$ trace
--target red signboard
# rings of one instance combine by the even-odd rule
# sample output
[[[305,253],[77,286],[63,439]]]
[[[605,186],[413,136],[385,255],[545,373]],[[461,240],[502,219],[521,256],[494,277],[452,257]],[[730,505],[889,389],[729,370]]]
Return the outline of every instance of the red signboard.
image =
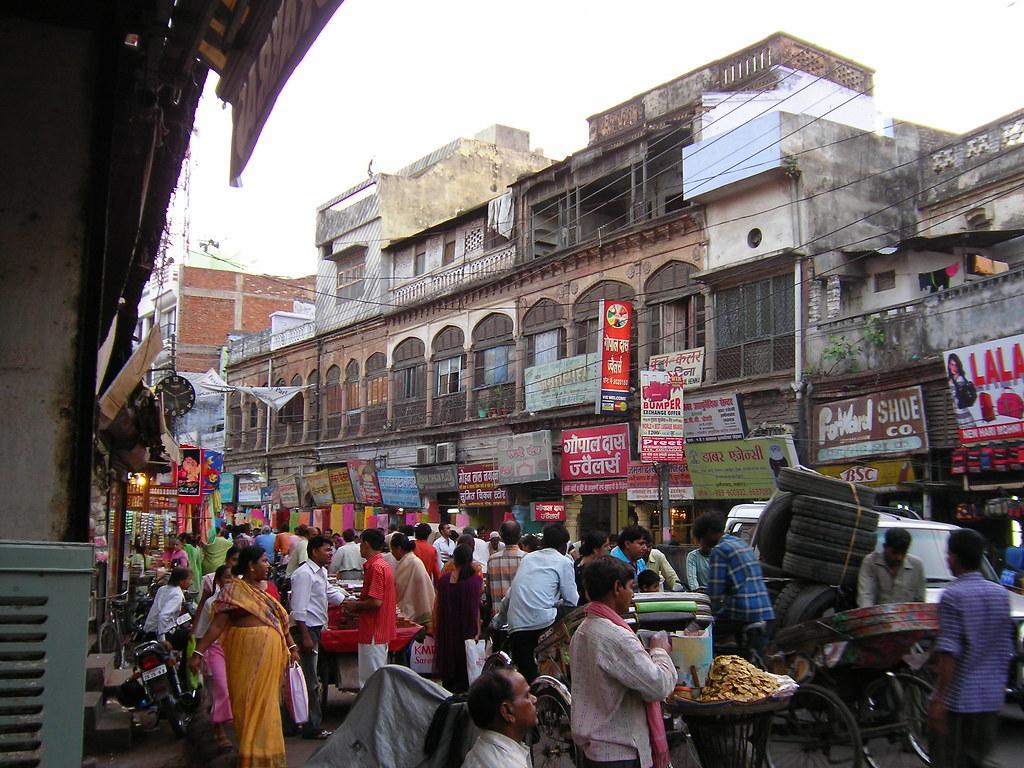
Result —
[[[181,452],[182,460],[180,464],[174,466],[178,497],[178,502],[182,504],[197,504],[202,501],[201,490],[202,483],[203,453],[202,449],[190,446],[181,446]]]
[[[961,443],[966,444],[1024,438],[1024,333],[945,352],[946,372],[954,408],[957,418]]]
[[[381,506],[383,502],[378,483],[375,464],[372,460],[348,459],[347,463],[353,488],[357,495],[357,501],[365,505]]]
[[[607,493],[618,493],[626,490],[625,477],[628,471],[630,456],[630,437],[628,424],[617,424],[562,431],[561,477],[564,495]],[[614,482],[606,482],[613,477]]]
[[[531,504],[532,510],[532,519],[536,522],[564,522],[566,518],[565,502],[534,502]]]
[[[508,505],[508,495],[506,489],[497,485],[498,474],[496,466],[492,463],[483,464],[459,465],[458,470],[459,500],[460,506],[479,507],[504,506]]]
[[[598,351],[601,357],[600,366],[601,383],[596,403],[596,414],[613,414],[626,412],[630,385],[630,355],[631,333],[634,320],[632,302],[613,300],[608,301],[602,300],[599,304],[599,315],[600,331]]]

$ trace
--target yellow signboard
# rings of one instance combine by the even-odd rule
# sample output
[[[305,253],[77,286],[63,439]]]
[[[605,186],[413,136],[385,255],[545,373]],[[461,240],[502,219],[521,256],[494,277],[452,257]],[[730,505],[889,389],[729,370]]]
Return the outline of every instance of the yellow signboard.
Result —
[[[855,464],[819,466],[816,470],[822,474],[841,479],[848,482],[853,482],[869,486],[892,486],[917,480],[913,465],[909,459],[896,459],[865,462]]]

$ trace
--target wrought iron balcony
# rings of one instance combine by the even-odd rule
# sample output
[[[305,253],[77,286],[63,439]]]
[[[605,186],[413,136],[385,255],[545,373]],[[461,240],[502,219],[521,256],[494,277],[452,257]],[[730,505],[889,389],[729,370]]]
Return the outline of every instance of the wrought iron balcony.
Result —
[[[515,246],[507,245],[503,248],[493,250],[471,261],[449,267],[445,269],[397,287],[393,291],[394,304],[404,307],[413,305],[463,288],[468,284],[494,277],[512,267],[515,259]]]

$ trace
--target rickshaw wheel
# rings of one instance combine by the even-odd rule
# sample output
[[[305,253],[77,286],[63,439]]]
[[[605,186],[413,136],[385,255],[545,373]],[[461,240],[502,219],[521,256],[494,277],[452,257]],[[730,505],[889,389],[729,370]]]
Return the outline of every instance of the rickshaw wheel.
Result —
[[[576,748],[571,736],[570,706],[560,695],[550,690],[540,690],[536,695],[537,726],[535,730],[535,737],[531,747],[531,752],[534,768],[569,768],[577,765]]]
[[[912,768],[931,764],[927,746],[928,730],[928,708],[934,688],[918,676],[900,673],[882,675],[867,685],[860,701],[859,721],[863,738],[866,762],[873,768]]]
[[[788,707],[777,713],[773,719],[767,750],[769,765],[775,768],[813,768],[831,766],[843,768],[859,768],[862,764],[862,744],[859,728],[853,714],[836,694],[817,685],[809,684],[800,687],[790,700]]]

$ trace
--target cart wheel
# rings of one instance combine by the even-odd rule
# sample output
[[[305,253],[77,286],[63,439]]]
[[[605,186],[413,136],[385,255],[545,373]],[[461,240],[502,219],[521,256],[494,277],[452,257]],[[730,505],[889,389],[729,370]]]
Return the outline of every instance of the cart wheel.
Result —
[[[933,691],[933,687],[918,676],[899,673],[883,675],[867,685],[861,698],[859,716],[865,757],[871,768],[918,768],[931,764],[927,747],[928,707]]]
[[[858,725],[852,713],[837,695],[817,685],[802,685],[791,699],[788,707],[776,714],[773,719],[768,745],[768,763],[773,768],[798,768],[820,766],[837,766],[841,768],[858,768],[862,763],[862,743]]]
[[[542,690],[537,693],[536,709],[537,721],[536,736],[531,747],[531,754],[534,768],[571,768],[577,765],[575,744],[572,740],[570,718],[570,704],[555,691]]]

